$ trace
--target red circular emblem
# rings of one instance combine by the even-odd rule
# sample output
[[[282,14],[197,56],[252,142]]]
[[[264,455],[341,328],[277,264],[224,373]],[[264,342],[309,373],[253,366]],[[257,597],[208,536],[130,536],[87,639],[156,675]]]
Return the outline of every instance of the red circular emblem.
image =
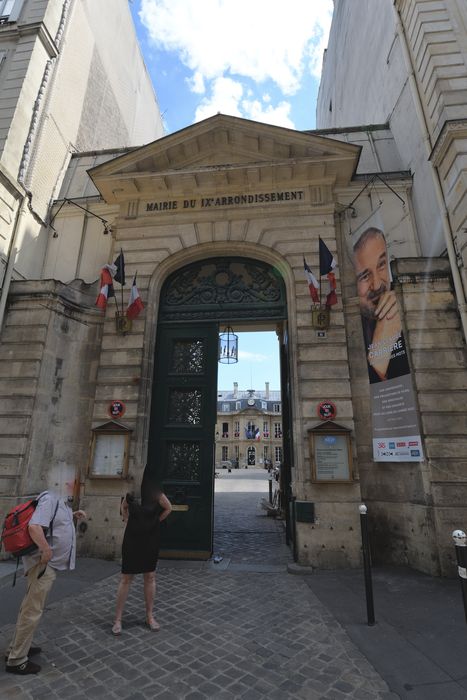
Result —
[[[317,413],[319,417],[323,420],[332,420],[336,417],[337,413],[336,407],[334,403],[330,401],[323,401],[318,404],[317,409]]]
[[[124,414],[126,410],[125,404],[122,401],[116,400],[111,402],[108,409],[109,415],[113,418],[121,418]]]

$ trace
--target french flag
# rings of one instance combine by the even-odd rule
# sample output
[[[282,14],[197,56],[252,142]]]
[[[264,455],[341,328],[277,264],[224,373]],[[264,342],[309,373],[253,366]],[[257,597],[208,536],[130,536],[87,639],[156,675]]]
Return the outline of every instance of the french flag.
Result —
[[[318,291],[319,287],[319,284],[316,278],[307,264],[305,258],[303,258],[305,274],[307,281],[310,293],[312,299],[314,303],[319,303],[319,295]]]
[[[259,428],[256,428],[255,433],[255,440],[258,441],[261,439],[261,434]]]
[[[99,309],[105,310],[107,305],[107,300],[114,296],[113,282],[112,273],[114,269],[114,265],[106,265],[101,269],[100,280],[100,290],[95,304]]]
[[[138,289],[136,285],[136,274],[135,274],[130,292],[130,295],[126,313],[127,318],[131,320],[135,319],[139,314],[143,310],[144,306],[139,293]]]
[[[326,275],[329,282],[329,291],[326,298],[325,306],[329,307],[337,304],[336,283],[335,275],[333,271],[337,265],[337,264],[332,254],[322,239],[319,237],[319,248],[320,270],[320,276]]]

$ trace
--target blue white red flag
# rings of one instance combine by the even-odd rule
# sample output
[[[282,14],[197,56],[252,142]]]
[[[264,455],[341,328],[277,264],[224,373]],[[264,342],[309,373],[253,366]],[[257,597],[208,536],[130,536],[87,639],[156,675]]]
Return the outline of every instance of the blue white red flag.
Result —
[[[321,238],[319,238],[319,248],[320,270],[320,276],[326,275],[329,283],[329,290],[326,299],[325,307],[328,307],[337,304],[336,283],[335,275],[333,271],[336,268],[337,264],[331,252]]]
[[[135,274],[132,285],[127,309],[126,312],[127,317],[131,320],[135,319],[137,317],[144,307],[143,303],[136,285],[136,274]]]
[[[102,310],[106,309],[108,299],[114,296],[113,281],[113,275],[116,268],[112,264],[108,265],[104,265],[101,271],[99,287],[99,293],[95,303],[97,307]]]
[[[307,264],[305,258],[303,258],[305,274],[307,281],[310,293],[311,298],[315,303],[319,303],[319,292],[318,294],[319,287],[319,283],[318,281]]]

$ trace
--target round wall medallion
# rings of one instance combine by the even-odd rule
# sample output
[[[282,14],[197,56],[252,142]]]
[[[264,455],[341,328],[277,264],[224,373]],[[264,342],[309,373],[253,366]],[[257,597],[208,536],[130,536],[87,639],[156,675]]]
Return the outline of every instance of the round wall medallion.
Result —
[[[108,411],[109,415],[114,418],[121,418],[124,414],[126,410],[126,407],[123,401],[115,400],[109,404]]]
[[[337,414],[337,410],[334,403],[330,401],[323,401],[318,404],[317,409],[317,413],[319,417],[323,420],[334,420]]]

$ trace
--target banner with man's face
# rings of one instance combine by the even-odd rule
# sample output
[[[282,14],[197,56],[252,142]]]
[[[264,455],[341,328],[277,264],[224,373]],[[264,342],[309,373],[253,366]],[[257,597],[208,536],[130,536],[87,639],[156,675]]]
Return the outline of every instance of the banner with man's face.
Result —
[[[408,358],[400,313],[392,282],[387,245],[379,212],[374,212],[352,235],[352,254],[356,277],[370,388],[373,432],[373,460],[378,461],[423,461],[423,455]]]

